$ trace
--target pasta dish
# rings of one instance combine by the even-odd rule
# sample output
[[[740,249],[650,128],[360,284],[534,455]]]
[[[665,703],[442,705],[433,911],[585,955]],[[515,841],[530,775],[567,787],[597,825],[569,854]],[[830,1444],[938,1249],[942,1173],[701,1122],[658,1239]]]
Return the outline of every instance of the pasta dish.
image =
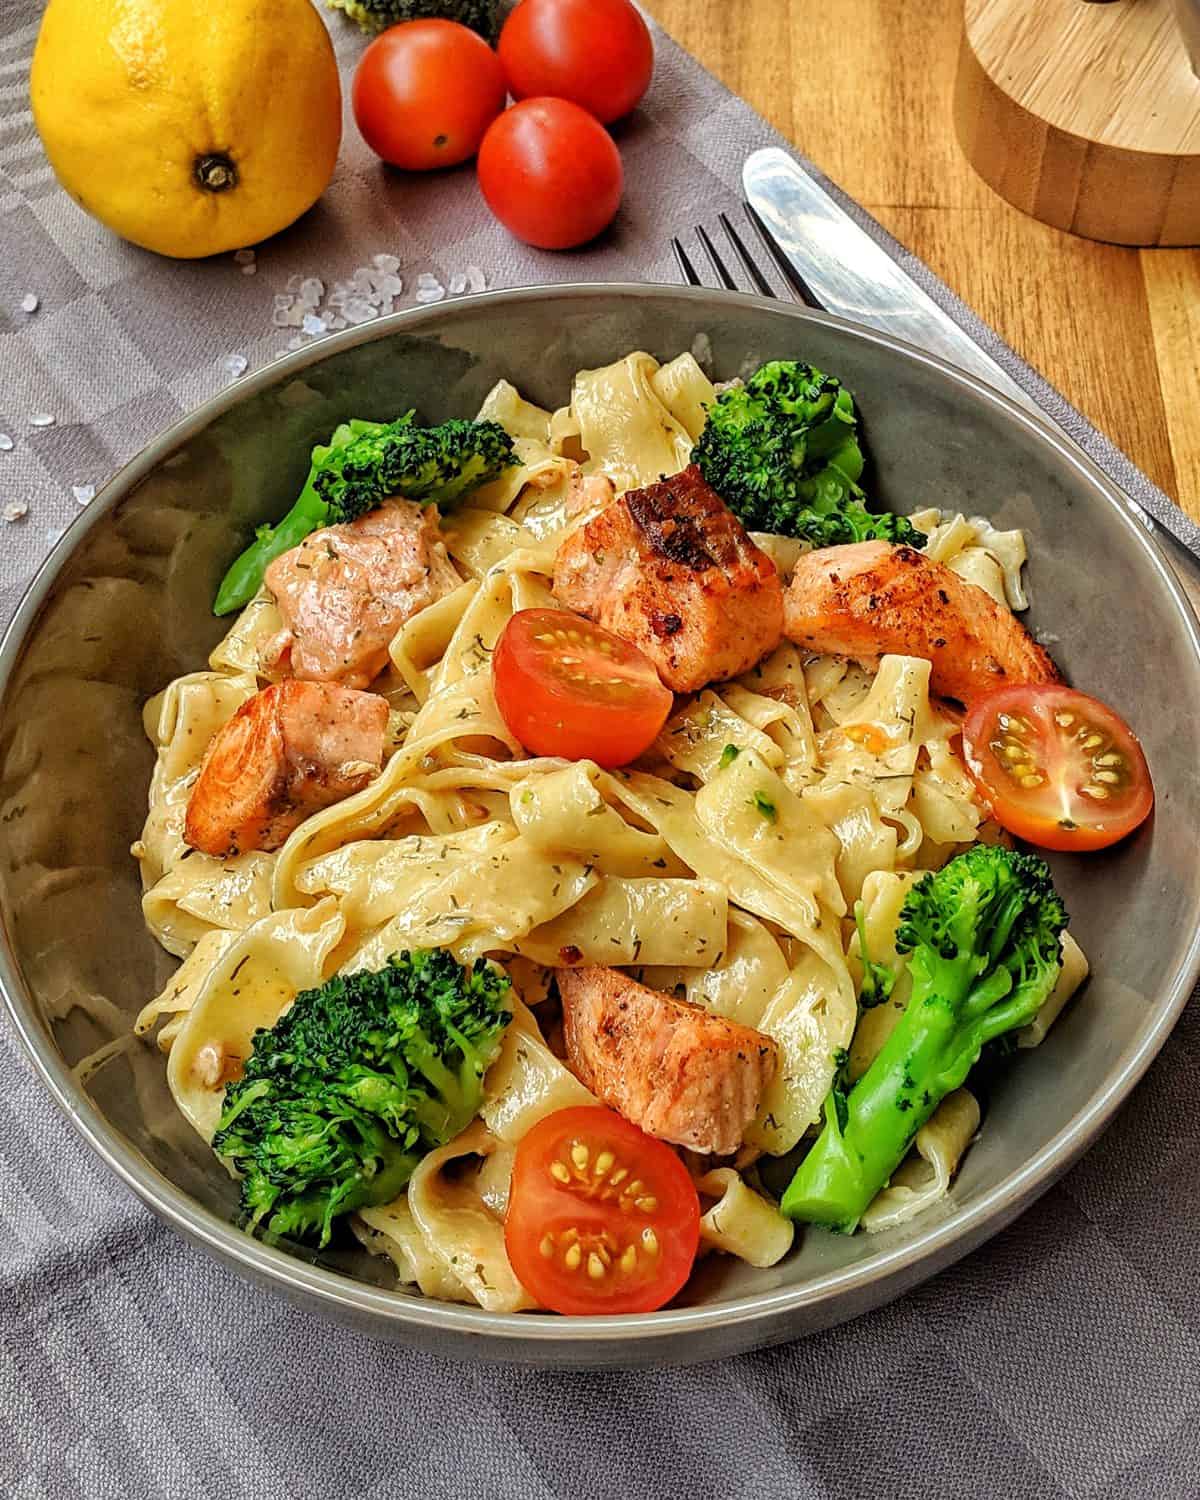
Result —
[[[945,1198],[982,1117],[970,1074],[981,1058],[1038,1045],[1088,970],[1044,861],[1023,846],[1085,851],[1123,837],[1150,812],[1149,778],[1135,737],[1110,709],[1070,687],[1023,626],[1025,538],[981,519],[920,509],[906,519],[869,508],[854,400],[833,376],[785,361],[718,388],[689,353],[663,364],[636,353],[576,377],[566,405],[551,413],[502,380],[470,422],[349,421],[316,451],[304,494],[231,568],[215,606],[234,620],[206,666],[169,683],[144,709],[157,757],[139,859],[148,929],[181,966],[136,1023],[162,1049],[176,1105],[238,1181],[248,1231],[320,1247],[353,1236],[424,1295],[503,1311],[648,1312],[680,1292],[698,1255],[720,1253],[770,1267],[803,1232],[886,1232]]]

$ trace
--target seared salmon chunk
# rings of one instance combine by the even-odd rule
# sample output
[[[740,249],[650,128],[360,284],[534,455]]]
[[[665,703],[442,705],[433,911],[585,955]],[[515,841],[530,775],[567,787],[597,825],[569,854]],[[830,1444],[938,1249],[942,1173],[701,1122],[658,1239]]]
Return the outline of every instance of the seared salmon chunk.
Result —
[[[556,970],[563,1007],[564,1034],[568,1064],[580,1081],[605,1103],[651,1135],[705,1154],[730,1155],[738,1149],[777,1067],[776,1044],[766,1035],[640,984],[619,971],[599,966]]]
[[[567,607],[594,620],[635,645],[653,661],[664,684],[676,692],[691,691],[746,671],[779,644],[782,627],[782,590],[775,564],[758,548],[694,465],[681,473],[639,490],[629,491],[563,542],[555,562],[554,595]]]
[[[1055,682],[1061,679],[1052,659],[1015,618],[985,591],[912,548],[870,541],[818,550],[800,558],[784,598],[784,632],[791,641],[819,653],[845,656],[872,665],[887,653],[923,657],[932,663],[932,691],[964,703],[994,688],[1010,684]]]
[[[289,679],[266,688],[247,701],[215,735],[206,752],[186,810],[185,841],[193,848],[217,858],[249,850],[276,850],[307,816],[364,788],[381,771],[389,706],[381,696],[333,685]]]
[[[264,577],[285,622],[285,630],[265,645],[262,664],[265,671],[312,680],[337,681],[354,688],[366,688],[387,664],[389,643],[404,622],[463,582],[446,553],[434,509],[399,499],[391,500],[353,522],[320,529],[270,564]]]

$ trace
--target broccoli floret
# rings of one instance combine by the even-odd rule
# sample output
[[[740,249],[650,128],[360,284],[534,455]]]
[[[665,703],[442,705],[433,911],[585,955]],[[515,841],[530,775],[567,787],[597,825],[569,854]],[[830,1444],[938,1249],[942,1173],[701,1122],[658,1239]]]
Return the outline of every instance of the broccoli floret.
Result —
[[[314,447],[309,477],[293,507],[277,525],[260,527],[252,544],[232,564],[218,590],[212,611],[219,617],[244,607],[256,593],[271,562],[323,526],[353,520],[397,494],[444,508],[457,503],[466,493],[496,478],[517,461],[512,438],[497,422],[454,419],[433,427],[418,426],[411,411],[389,425],[356,419],[337,427],[328,445]]]
[[[400,494],[411,500],[432,502],[444,508],[457,503],[467,492],[498,477],[515,459],[513,441],[503,427],[491,421],[450,420],[434,427],[420,427],[410,412],[393,423],[359,435],[352,442],[333,451],[314,479],[316,492],[328,507],[330,522],[349,522],[377,507],[390,496]]]
[[[706,424],[691,459],[748,529],[797,537],[822,547],[877,538],[921,548],[926,537],[902,516],[868,512],[859,484],[864,462],[858,439],[858,419],[853,397],[838,379],[800,361],[774,361],[762,366],[745,384],[725,390],[708,413]]]
[[[490,41],[494,41],[498,28],[498,0],[325,0],[330,8],[342,11],[364,31],[374,33],[399,22],[430,17],[440,17],[456,21],[476,31]]]
[[[393,955],[384,969],[335,977],[319,987],[302,992],[273,1028],[256,1030],[242,1077],[229,1086],[213,1147],[242,1174],[242,1208],[251,1231],[264,1224],[268,1235],[329,1242],[334,1219],[357,1208],[389,1201],[399,1195],[422,1156],[459,1133],[479,1110],[485,1075],[512,1014],[505,1008],[511,981],[498,968],[482,961],[464,968],[445,950],[421,950]]]
[[[895,945],[907,958],[913,993],[902,1018],[870,1067],[845,1096],[836,1087],[826,1101],[824,1128],[784,1194],[781,1207],[788,1216],[849,1232],[901,1162],[917,1132],[944,1097],[962,1084],[986,1044],[1030,1022],[1050,993],[1060,972],[1060,937],[1068,918],[1043,859],[995,846],[976,846],[914,884],[902,909]]]

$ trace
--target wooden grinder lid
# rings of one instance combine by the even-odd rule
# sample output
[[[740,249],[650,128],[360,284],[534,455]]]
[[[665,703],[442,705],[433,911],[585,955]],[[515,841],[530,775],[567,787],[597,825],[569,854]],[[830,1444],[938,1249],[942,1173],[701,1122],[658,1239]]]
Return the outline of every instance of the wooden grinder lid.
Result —
[[[1200,81],[1193,71],[1171,0],[1118,0],[1105,4],[1071,0],[965,0],[965,24],[954,99],[955,130],[968,159],[988,184],[1016,207],[1051,225],[1089,238],[1133,245],[1188,245],[1200,243]]]

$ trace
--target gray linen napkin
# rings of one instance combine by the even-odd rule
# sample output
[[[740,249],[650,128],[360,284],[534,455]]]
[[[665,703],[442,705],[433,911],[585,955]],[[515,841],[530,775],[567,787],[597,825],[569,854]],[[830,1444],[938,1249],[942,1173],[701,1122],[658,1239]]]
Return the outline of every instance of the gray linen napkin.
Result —
[[[1200,1485],[1200,1304],[1195,1293],[1200,1014],[1193,1008],[1100,1146],[1013,1227],[923,1289],[856,1323],[789,1347],[681,1371],[574,1375],[454,1365],[331,1327],[249,1286],[157,1222],[85,1149],[53,1107],[6,1030],[0,1038],[0,1492],[17,1500],[171,1497],[270,1500],[664,1497],[824,1500],[828,1497],[1192,1497]],[[660,33],[657,77],[644,109],[621,129],[629,189],[619,223],[602,245],[569,257],[521,248],[489,219],[468,170],[412,182],[381,170],[348,126],[337,180],[316,211],[258,253],[251,275],[231,257],[190,266],[167,263],[117,241],[81,214],[56,186],[33,132],[24,82],[40,9],[34,0],[5,0],[0,9],[0,433],[0,507],[27,504],[25,517],[0,526],[0,617],[7,618],[30,574],[86,495],[171,421],[232,378],[239,357],[258,368],[306,333],[271,321],[292,277],[345,280],[377,254],[397,256],[409,306],[424,274],[449,288],[477,267],[491,286],[600,278],[675,281],[666,237],[734,203],[742,159],[776,135]],[[847,205],[1152,514],[1169,501],[854,205]],[[362,42],[334,20],[339,57],[351,67]]]

